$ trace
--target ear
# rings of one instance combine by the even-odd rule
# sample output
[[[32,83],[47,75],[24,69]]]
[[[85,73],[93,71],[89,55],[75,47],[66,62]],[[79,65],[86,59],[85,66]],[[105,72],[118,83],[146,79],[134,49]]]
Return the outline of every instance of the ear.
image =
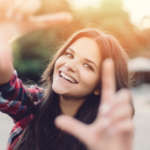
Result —
[[[94,95],[98,96],[99,94],[100,96],[100,89],[98,87],[96,90],[95,88]]]

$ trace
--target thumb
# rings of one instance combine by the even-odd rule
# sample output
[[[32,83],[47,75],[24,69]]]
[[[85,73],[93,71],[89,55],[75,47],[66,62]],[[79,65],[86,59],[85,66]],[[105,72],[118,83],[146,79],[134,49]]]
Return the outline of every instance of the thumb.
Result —
[[[58,116],[55,121],[56,126],[62,130],[65,131],[70,134],[74,136],[80,140],[81,141],[85,143],[86,143],[86,140],[88,132],[88,125],[85,124],[71,117],[63,115],[59,116]]]

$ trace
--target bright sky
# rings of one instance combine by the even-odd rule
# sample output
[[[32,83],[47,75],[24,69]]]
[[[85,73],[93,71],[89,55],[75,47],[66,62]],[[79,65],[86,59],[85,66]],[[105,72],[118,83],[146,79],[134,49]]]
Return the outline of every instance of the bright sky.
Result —
[[[98,2],[102,0],[71,0],[75,6],[75,7],[80,8],[81,8],[85,6],[86,7],[87,6],[91,6],[95,7]]]
[[[142,21],[139,21],[145,16],[150,16],[150,0],[124,0],[124,3],[127,10],[131,13],[131,17],[134,22],[138,24]]]
[[[147,16],[149,15],[150,17],[150,0],[124,0],[125,9],[129,12],[130,12],[132,21],[137,24],[140,24],[141,20],[141,19],[143,16]],[[92,6],[96,7],[98,5],[96,5],[99,1],[103,1],[101,0],[70,0],[74,3],[75,7],[79,8],[80,7]]]

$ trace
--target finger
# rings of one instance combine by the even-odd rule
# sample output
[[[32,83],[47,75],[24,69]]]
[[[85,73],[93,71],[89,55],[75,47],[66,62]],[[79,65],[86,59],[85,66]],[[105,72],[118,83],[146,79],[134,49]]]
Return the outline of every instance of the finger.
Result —
[[[133,123],[131,120],[125,120],[125,121],[118,124],[114,126],[112,126],[108,129],[108,133],[111,138],[112,136],[112,143],[111,147],[112,149],[123,150],[128,150],[126,149],[130,150],[132,149],[133,139],[134,128]]]
[[[73,118],[68,116],[62,115],[63,116],[58,116],[55,121],[56,126],[62,130],[76,137],[80,140],[85,143],[87,143],[87,137],[89,133],[88,130],[88,126],[77,120]]]
[[[129,92],[126,90],[121,90],[123,91],[119,93],[115,96],[116,98],[113,103],[112,106],[112,108],[110,113],[113,117],[114,114],[118,114],[126,110],[124,109],[126,108],[127,109],[126,112],[128,109],[128,112],[131,118],[132,111],[132,107],[130,103],[130,98],[131,100]]]
[[[118,111],[113,112],[110,118],[111,118],[110,121],[111,119],[110,124],[113,125],[118,124],[118,123],[128,119],[132,119],[131,115],[132,113],[132,111],[131,106],[127,105],[129,106],[126,106],[123,108],[118,109]]]
[[[132,97],[131,92],[127,89],[122,89],[118,91],[115,95],[116,98],[118,102],[122,102],[123,103],[124,102],[128,104],[131,104]]]
[[[13,9],[17,12],[23,14],[29,15],[33,15],[33,13],[34,13],[40,9],[41,5],[41,0],[25,0],[27,1],[21,0],[15,0],[13,5]]]
[[[72,15],[70,13],[64,12],[59,12],[61,13],[52,14],[37,16],[32,16],[29,18],[31,22],[32,21],[33,23],[37,23],[42,26],[46,26],[58,24],[63,23],[70,23],[73,19]]]
[[[112,60],[110,59],[108,59],[104,61],[102,69],[102,104],[110,100],[110,99],[113,95],[115,93],[116,87],[115,75],[114,64]]]
[[[111,135],[117,135],[124,136],[124,137],[128,135],[129,136],[130,135],[131,136],[132,135],[133,137],[134,129],[134,124],[132,120],[131,119],[127,119],[123,121],[122,121],[117,124],[113,125],[109,128],[109,131]]]
[[[96,123],[96,127],[99,128],[103,129],[108,128],[112,126],[114,126],[119,123],[123,121],[128,119],[132,119],[131,114],[132,114],[132,110],[131,105],[127,104],[124,103],[124,104],[117,105],[116,107],[112,107],[114,108],[108,112],[108,113],[104,115],[100,115],[102,116],[98,118],[97,117],[94,123],[95,125]]]
[[[129,105],[131,106],[131,94],[129,90],[125,89],[121,89],[120,91],[115,94],[113,94],[115,95],[111,97],[111,102],[107,103],[104,103],[102,106],[100,111],[101,115],[108,116],[112,114],[114,110],[115,111],[118,111],[118,109],[122,108],[123,110],[124,106]]]
[[[101,117],[101,112],[106,113],[110,110],[111,105],[110,104],[112,100],[110,99],[113,99],[116,88],[115,77],[114,64],[112,60],[113,59],[107,59],[103,62],[102,69],[102,88],[101,105],[99,106],[98,115],[97,113],[97,118]]]
[[[115,94],[115,98],[112,103],[112,107],[110,113],[112,116],[116,114],[116,115],[119,114],[121,115],[125,111],[125,107],[127,109],[126,112],[129,116],[131,119],[133,114],[134,109],[131,101],[132,99],[131,92],[129,90],[125,89],[121,89],[120,91]]]
[[[102,117],[109,118],[109,120],[117,120],[119,118],[123,118],[123,114],[124,115],[131,118],[133,113],[133,108],[131,104],[131,94],[129,90],[123,89],[121,90],[115,94],[116,95],[111,98],[111,102],[107,103],[104,103],[101,108],[100,106],[99,116],[98,114],[96,120],[99,121]]]

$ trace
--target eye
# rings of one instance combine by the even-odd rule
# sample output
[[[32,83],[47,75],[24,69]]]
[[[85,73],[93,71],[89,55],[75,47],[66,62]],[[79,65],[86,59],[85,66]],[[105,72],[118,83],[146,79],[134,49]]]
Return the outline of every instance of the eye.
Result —
[[[84,63],[83,66],[88,69],[93,70],[93,67],[90,65],[86,63]]]
[[[66,52],[63,54],[69,58],[73,58],[73,54],[69,52]]]

